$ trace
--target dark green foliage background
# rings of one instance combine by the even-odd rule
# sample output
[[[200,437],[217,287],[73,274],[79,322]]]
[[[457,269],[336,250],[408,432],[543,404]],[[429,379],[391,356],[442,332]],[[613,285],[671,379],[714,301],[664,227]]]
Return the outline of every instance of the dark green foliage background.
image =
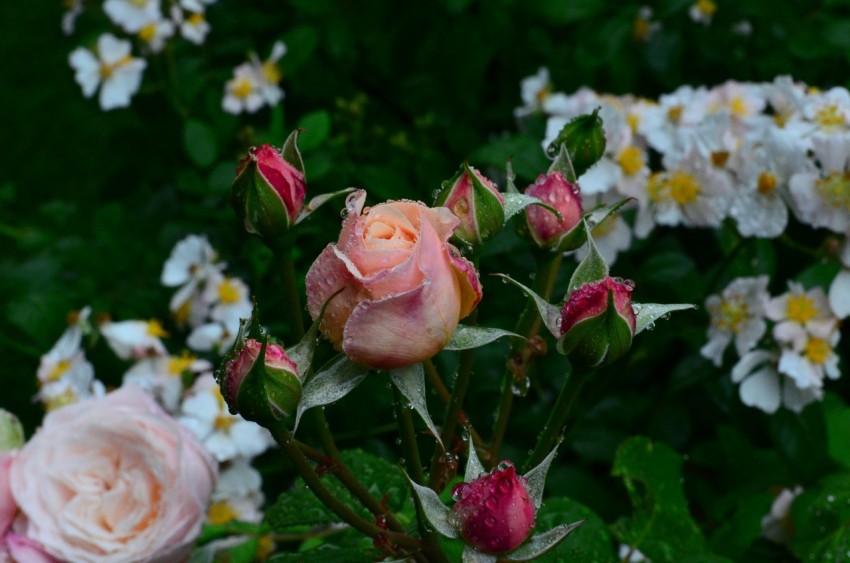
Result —
[[[202,48],[177,41],[170,70],[164,56],[149,58],[142,89],[129,108],[105,113],[81,95],[66,58],[77,45],[91,45],[109,23],[84,13],[72,38],[60,33],[60,2],[0,3],[2,150],[0,154],[0,344],[3,360],[1,406],[18,413],[32,432],[42,415],[34,401],[38,359],[62,333],[66,314],[87,304],[120,320],[165,315],[171,291],[158,285],[161,266],[176,241],[190,233],[206,233],[234,272],[246,280],[264,307],[264,321],[289,344],[275,266],[267,249],[241,232],[228,205],[229,185],[237,162],[251,144],[281,142],[292,128],[305,126],[302,143],[311,194],[354,186],[368,189],[371,203],[391,198],[432,199],[432,193],[465,159],[497,178],[510,157],[522,188],[547,166],[539,145],[543,123],[533,120],[519,133],[511,112],[519,103],[519,80],[547,65],[557,89],[568,93],[586,84],[597,91],[655,97],[683,84],[714,85],[729,79],[767,81],[782,73],[823,89],[850,83],[850,1],[722,1],[709,28],[689,21],[687,0],[649,2],[663,28],[644,43],[633,38],[633,25],[640,3],[597,0],[445,0],[428,2],[299,0],[219,0],[207,13],[213,30]],[[610,475],[618,447],[627,437],[642,433],[665,448],[665,471],[682,472],[688,510],[698,525],[696,548],[741,561],[792,560],[791,552],[758,539],[759,523],[778,486],[813,486],[812,502],[824,502],[823,486],[847,481],[850,452],[846,437],[848,378],[830,385],[829,400],[797,416],[785,411],[770,417],[741,405],[727,371],[718,371],[696,353],[704,340],[707,317],[703,311],[679,314],[638,338],[631,353],[613,367],[597,372],[584,390],[547,490],[572,514],[592,510],[622,538],[631,539],[649,505],[633,513],[623,477],[641,473],[623,461],[617,478]],[[739,243],[732,228],[715,232],[661,230],[618,261],[614,274],[637,280],[636,300],[701,303],[735,276],[769,273],[774,294],[812,263],[808,256],[767,242],[747,241],[732,262],[722,261]],[[344,429],[340,442],[393,460],[398,457],[386,383],[373,378],[328,412],[333,429]],[[278,37],[290,50],[282,62],[286,98],[278,109],[233,117],[219,110],[225,82],[250,49],[265,57]],[[517,291],[485,275],[503,271],[526,283],[534,263],[525,243],[508,231],[495,239],[480,264],[486,296],[478,319],[482,324],[510,329],[522,306]],[[531,447],[563,378],[563,360],[554,354],[541,363],[528,397],[518,400],[503,455],[522,461]],[[501,342],[478,351],[467,412],[480,432],[489,434],[507,344]],[[299,229],[295,266],[303,276],[315,256],[338,233],[340,202],[329,205]],[[797,556],[825,552],[842,539],[820,531],[803,506],[799,511],[806,536],[791,548]],[[91,357],[102,379],[117,385],[125,368],[100,342]],[[293,476],[271,456],[262,461],[271,494],[289,486]],[[820,236],[796,225],[789,234],[803,244],[818,245]],[[826,284],[835,270],[809,270],[808,284]],[[730,31],[742,19],[753,24],[750,37]],[[447,352],[437,362],[449,374],[457,359]],[[565,265],[555,294],[563,294],[570,270]],[[608,553],[597,537],[585,553]],[[833,522],[848,524],[846,512],[836,511]]]

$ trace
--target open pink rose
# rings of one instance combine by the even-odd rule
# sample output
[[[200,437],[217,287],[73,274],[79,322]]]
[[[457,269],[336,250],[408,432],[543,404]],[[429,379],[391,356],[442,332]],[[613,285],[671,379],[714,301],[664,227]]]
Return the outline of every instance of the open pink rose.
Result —
[[[306,279],[309,312],[313,318],[317,318],[325,302],[338,291],[343,290],[329,304],[320,329],[338,349],[342,349],[353,361],[375,368],[388,369],[403,367],[430,358],[449,342],[460,319],[468,315],[481,299],[481,287],[474,267],[447,242],[459,221],[447,208],[429,208],[420,202],[404,201],[390,202],[363,209],[366,192],[359,191],[350,195],[347,201],[348,212],[337,244],[328,245],[311,267]]]
[[[217,470],[208,453],[189,431],[168,415],[143,391],[136,387],[126,387],[95,400],[84,401],[50,412],[39,430],[14,458],[10,474],[11,489],[19,508],[27,518],[26,539],[36,542],[55,558],[77,562],[124,561],[181,561],[187,558],[204,519],[209,498],[217,478]]]

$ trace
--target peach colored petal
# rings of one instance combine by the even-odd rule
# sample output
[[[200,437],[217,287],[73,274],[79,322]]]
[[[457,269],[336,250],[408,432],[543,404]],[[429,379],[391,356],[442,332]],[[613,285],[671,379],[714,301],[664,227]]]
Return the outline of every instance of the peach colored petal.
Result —
[[[318,318],[322,308],[329,298],[337,292],[342,290],[328,305],[321,324],[321,330],[338,349],[341,347],[344,325],[354,308],[361,300],[362,287],[359,276],[352,273],[344,258],[333,245],[328,245],[312,265],[306,276],[307,302],[309,312],[313,319]]]
[[[460,313],[459,318],[462,319],[469,315],[475,308],[481,300],[483,296],[483,289],[474,266],[471,262],[461,256],[458,251],[451,246],[449,252],[450,259],[459,283],[461,299]]]

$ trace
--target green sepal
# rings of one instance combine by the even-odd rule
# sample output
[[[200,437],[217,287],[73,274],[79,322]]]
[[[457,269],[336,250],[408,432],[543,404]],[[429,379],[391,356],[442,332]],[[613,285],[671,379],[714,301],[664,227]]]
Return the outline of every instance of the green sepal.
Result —
[[[354,192],[357,188],[346,188],[341,190],[325,194],[321,194],[314,197],[306,204],[296,219],[295,224],[299,224],[306,219],[321,206],[334,198]]]
[[[585,218],[579,226],[584,233],[588,245],[588,249],[587,253],[578,266],[570,279],[568,286],[567,295],[585,284],[598,281],[608,276],[609,272],[609,268],[597,247],[590,232],[590,228]]]
[[[297,140],[298,136],[303,129],[295,129],[287,138],[281,150],[282,158],[291,165],[303,174],[306,183],[306,173],[302,157],[299,149],[297,145]]]
[[[256,161],[250,159],[235,179],[232,187],[231,204],[238,217],[242,220],[246,230],[263,238],[264,242],[278,239],[290,229],[290,219],[285,204],[280,196],[263,175]]]
[[[611,362],[621,357],[630,349],[633,337],[630,325],[618,312],[614,303],[613,291],[609,290],[607,294],[607,303],[606,310],[600,315],[580,321],[563,334],[558,341],[556,346],[559,353],[567,355],[573,364],[580,367],[594,367]]]
[[[605,134],[602,120],[599,116],[600,108],[596,108],[592,113],[579,116],[573,119],[563,127],[556,138],[547,148],[547,153],[551,158],[558,154],[563,155],[566,149],[574,176],[574,178],[580,177],[604,155],[606,144]],[[562,155],[555,160],[563,159]],[[575,180],[567,178],[571,181]]]

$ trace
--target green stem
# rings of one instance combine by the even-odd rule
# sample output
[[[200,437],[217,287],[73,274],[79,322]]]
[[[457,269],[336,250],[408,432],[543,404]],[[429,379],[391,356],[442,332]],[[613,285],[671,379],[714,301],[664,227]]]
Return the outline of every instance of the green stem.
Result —
[[[512,408],[514,393],[512,389],[515,379],[515,370],[527,371],[530,357],[525,357],[530,343],[524,342],[515,342],[510,351],[507,366],[502,378],[501,387],[501,398],[496,421],[494,425],[490,445],[490,458],[493,465],[497,462]],[[547,301],[553,291],[562,260],[563,253],[549,253],[538,255],[534,286],[535,292]],[[515,333],[525,336],[530,342],[538,333],[542,322],[534,304],[530,298],[514,329]],[[524,373],[522,377],[529,377],[529,373]]]
[[[281,263],[282,279],[287,311],[289,318],[289,325],[295,340],[300,340],[305,334],[301,303],[295,273],[294,266],[291,254],[291,250],[287,247],[276,253],[277,258]]]
[[[413,421],[410,409],[405,407],[405,400],[395,385],[391,385],[393,393],[393,403],[404,455],[404,464],[413,481],[422,485],[426,482],[417,443]],[[424,543],[429,560],[444,563],[448,561],[439,546],[439,542],[433,531],[429,530],[424,524],[425,516],[419,502],[416,502],[418,528]]]
[[[586,374],[581,374],[574,372],[570,367],[558,397],[551,411],[545,426],[539,437],[536,445],[531,455],[524,465],[523,473],[539,464],[551,451],[555,446],[562,434],[572,406],[582,387]]]
[[[391,542],[400,546],[417,549],[421,548],[421,541],[407,535],[386,530],[362,518],[346,505],[340,501],[326,488],[289,432],[284,421],[273,425],[270,429],[275,439],[284,451],[314,495],[326,506],[344,521],[356,529],[372,538],[383,536]]]

